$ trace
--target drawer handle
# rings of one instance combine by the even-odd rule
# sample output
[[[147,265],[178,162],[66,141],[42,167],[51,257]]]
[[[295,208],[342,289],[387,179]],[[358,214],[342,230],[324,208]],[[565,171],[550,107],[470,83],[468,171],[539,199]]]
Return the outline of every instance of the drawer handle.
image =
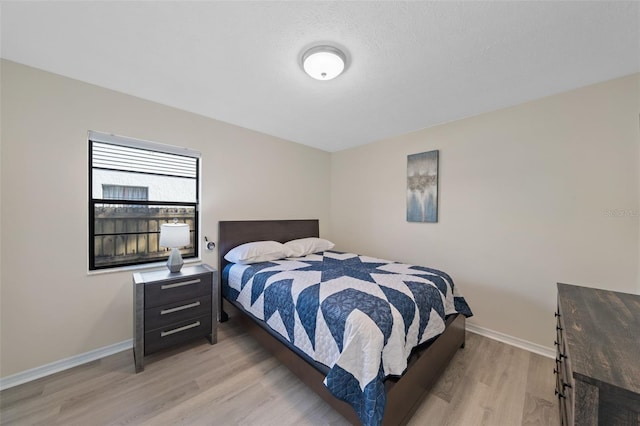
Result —
[[[161,333],[161,337],[165,337],[169,335],[187,330],[193,328],[200,326],[200,321],[196,321],[196,322],[174,329],[167,331],[162,331]]]
[[[180,282],[172,284],[166,284],[161,286],[161,290],[169,289],[188,285],[200,283],[202,281],[199,279],[195,279],[197,280],[192,280]]]
[[[161,310],[160,315],[163,315],[172,313],[187,309],[194,308],[200,306],[200,301],[198,301],[193,303],[176,307],[168,309]]]
[[[565,398],[565,399],[567,398],[565,394],[560,392],[557,390],[555,390],[555,395],[556,395],[560,398]]]
[[[561,331],[563,330],[563,328],[559,326],[558,327],[557,325],[556,330]]]
[[[561,316],[559,312],[555,312],[554,315],[554,317],[560,317]]]

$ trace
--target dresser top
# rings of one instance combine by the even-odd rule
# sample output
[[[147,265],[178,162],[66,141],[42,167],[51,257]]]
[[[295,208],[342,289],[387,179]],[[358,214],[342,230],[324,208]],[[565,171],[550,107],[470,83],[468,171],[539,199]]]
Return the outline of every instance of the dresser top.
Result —
[[[558,300],[564,326],[564,334],[574,374],[584,380],[605,383],[640,395],[640,295],[622,293],[558,283]]]
[[[170,280],[189,277],[189,276],[211,272],[216,270],[205,264],[199,264],[201,265],[187,266],[183,267],[180,272],[174,273],[170,272],[167,268],[161,270],[146,272],[134,273],[134,282],[138,283],[149,282],[154,282],[166,280]]]

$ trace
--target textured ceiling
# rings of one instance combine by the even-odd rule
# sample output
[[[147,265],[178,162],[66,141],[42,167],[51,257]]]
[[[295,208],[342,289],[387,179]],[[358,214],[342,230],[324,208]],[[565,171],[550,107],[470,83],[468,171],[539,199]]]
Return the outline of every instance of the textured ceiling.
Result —
[[[7,59],[329,151],[340,150],[640,71],[640,2],[265,2],[184,2],[78,2],[1,2],[1,56]],[[343,75],[329,82],[313,80],[301,71],[300,58],[305,49],[324,42],[342,48],[348,55],[348,68]]]

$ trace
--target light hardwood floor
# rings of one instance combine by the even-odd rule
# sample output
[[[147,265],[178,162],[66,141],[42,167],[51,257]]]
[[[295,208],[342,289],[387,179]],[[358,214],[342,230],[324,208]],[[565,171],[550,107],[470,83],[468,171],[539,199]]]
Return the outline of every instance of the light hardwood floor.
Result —
[[[219,327],[219,342],[212,346],[203,339],[181,348],[147,357],[144,373],[134,374],[132,351],[123,352],[41,379],[0,392],[0,423],[22,425],[271,425],[346,425],[345,420],[304,385],[230,320]],[[554,394],[553,360],[468,332],[466,346],[458,352],[450,365],[412,419],[410,425],[506,425],[558,425],[558,407]]]

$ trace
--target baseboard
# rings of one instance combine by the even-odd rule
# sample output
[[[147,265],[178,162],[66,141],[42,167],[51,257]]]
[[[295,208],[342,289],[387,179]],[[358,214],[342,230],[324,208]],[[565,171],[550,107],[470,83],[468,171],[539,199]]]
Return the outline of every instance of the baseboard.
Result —
[[[0,390],[6,389],[31,381],[74,367],[123,351],[131,349],[134,341],[130,339],[125,341],[94,350],[35,368],[9,376],[0,379]],[[502,333],[472,324],[467,321],[466,330],[537,354],[551,358],[555,358],[555,351],[551,348],[546,347]]]
[[[499,332],[475,325],[467,322],[466,329],[471,332],[520,348],[546,357],[555,359],[556,353],[554,349],[540,345],[518,338]]]
[[[133,339],[128,340],[100,348],[51,363],[2,378],[0,378],[0,390],[6,389],[31,381],[74,367],[126,350],[131,349],[133,345]]]

